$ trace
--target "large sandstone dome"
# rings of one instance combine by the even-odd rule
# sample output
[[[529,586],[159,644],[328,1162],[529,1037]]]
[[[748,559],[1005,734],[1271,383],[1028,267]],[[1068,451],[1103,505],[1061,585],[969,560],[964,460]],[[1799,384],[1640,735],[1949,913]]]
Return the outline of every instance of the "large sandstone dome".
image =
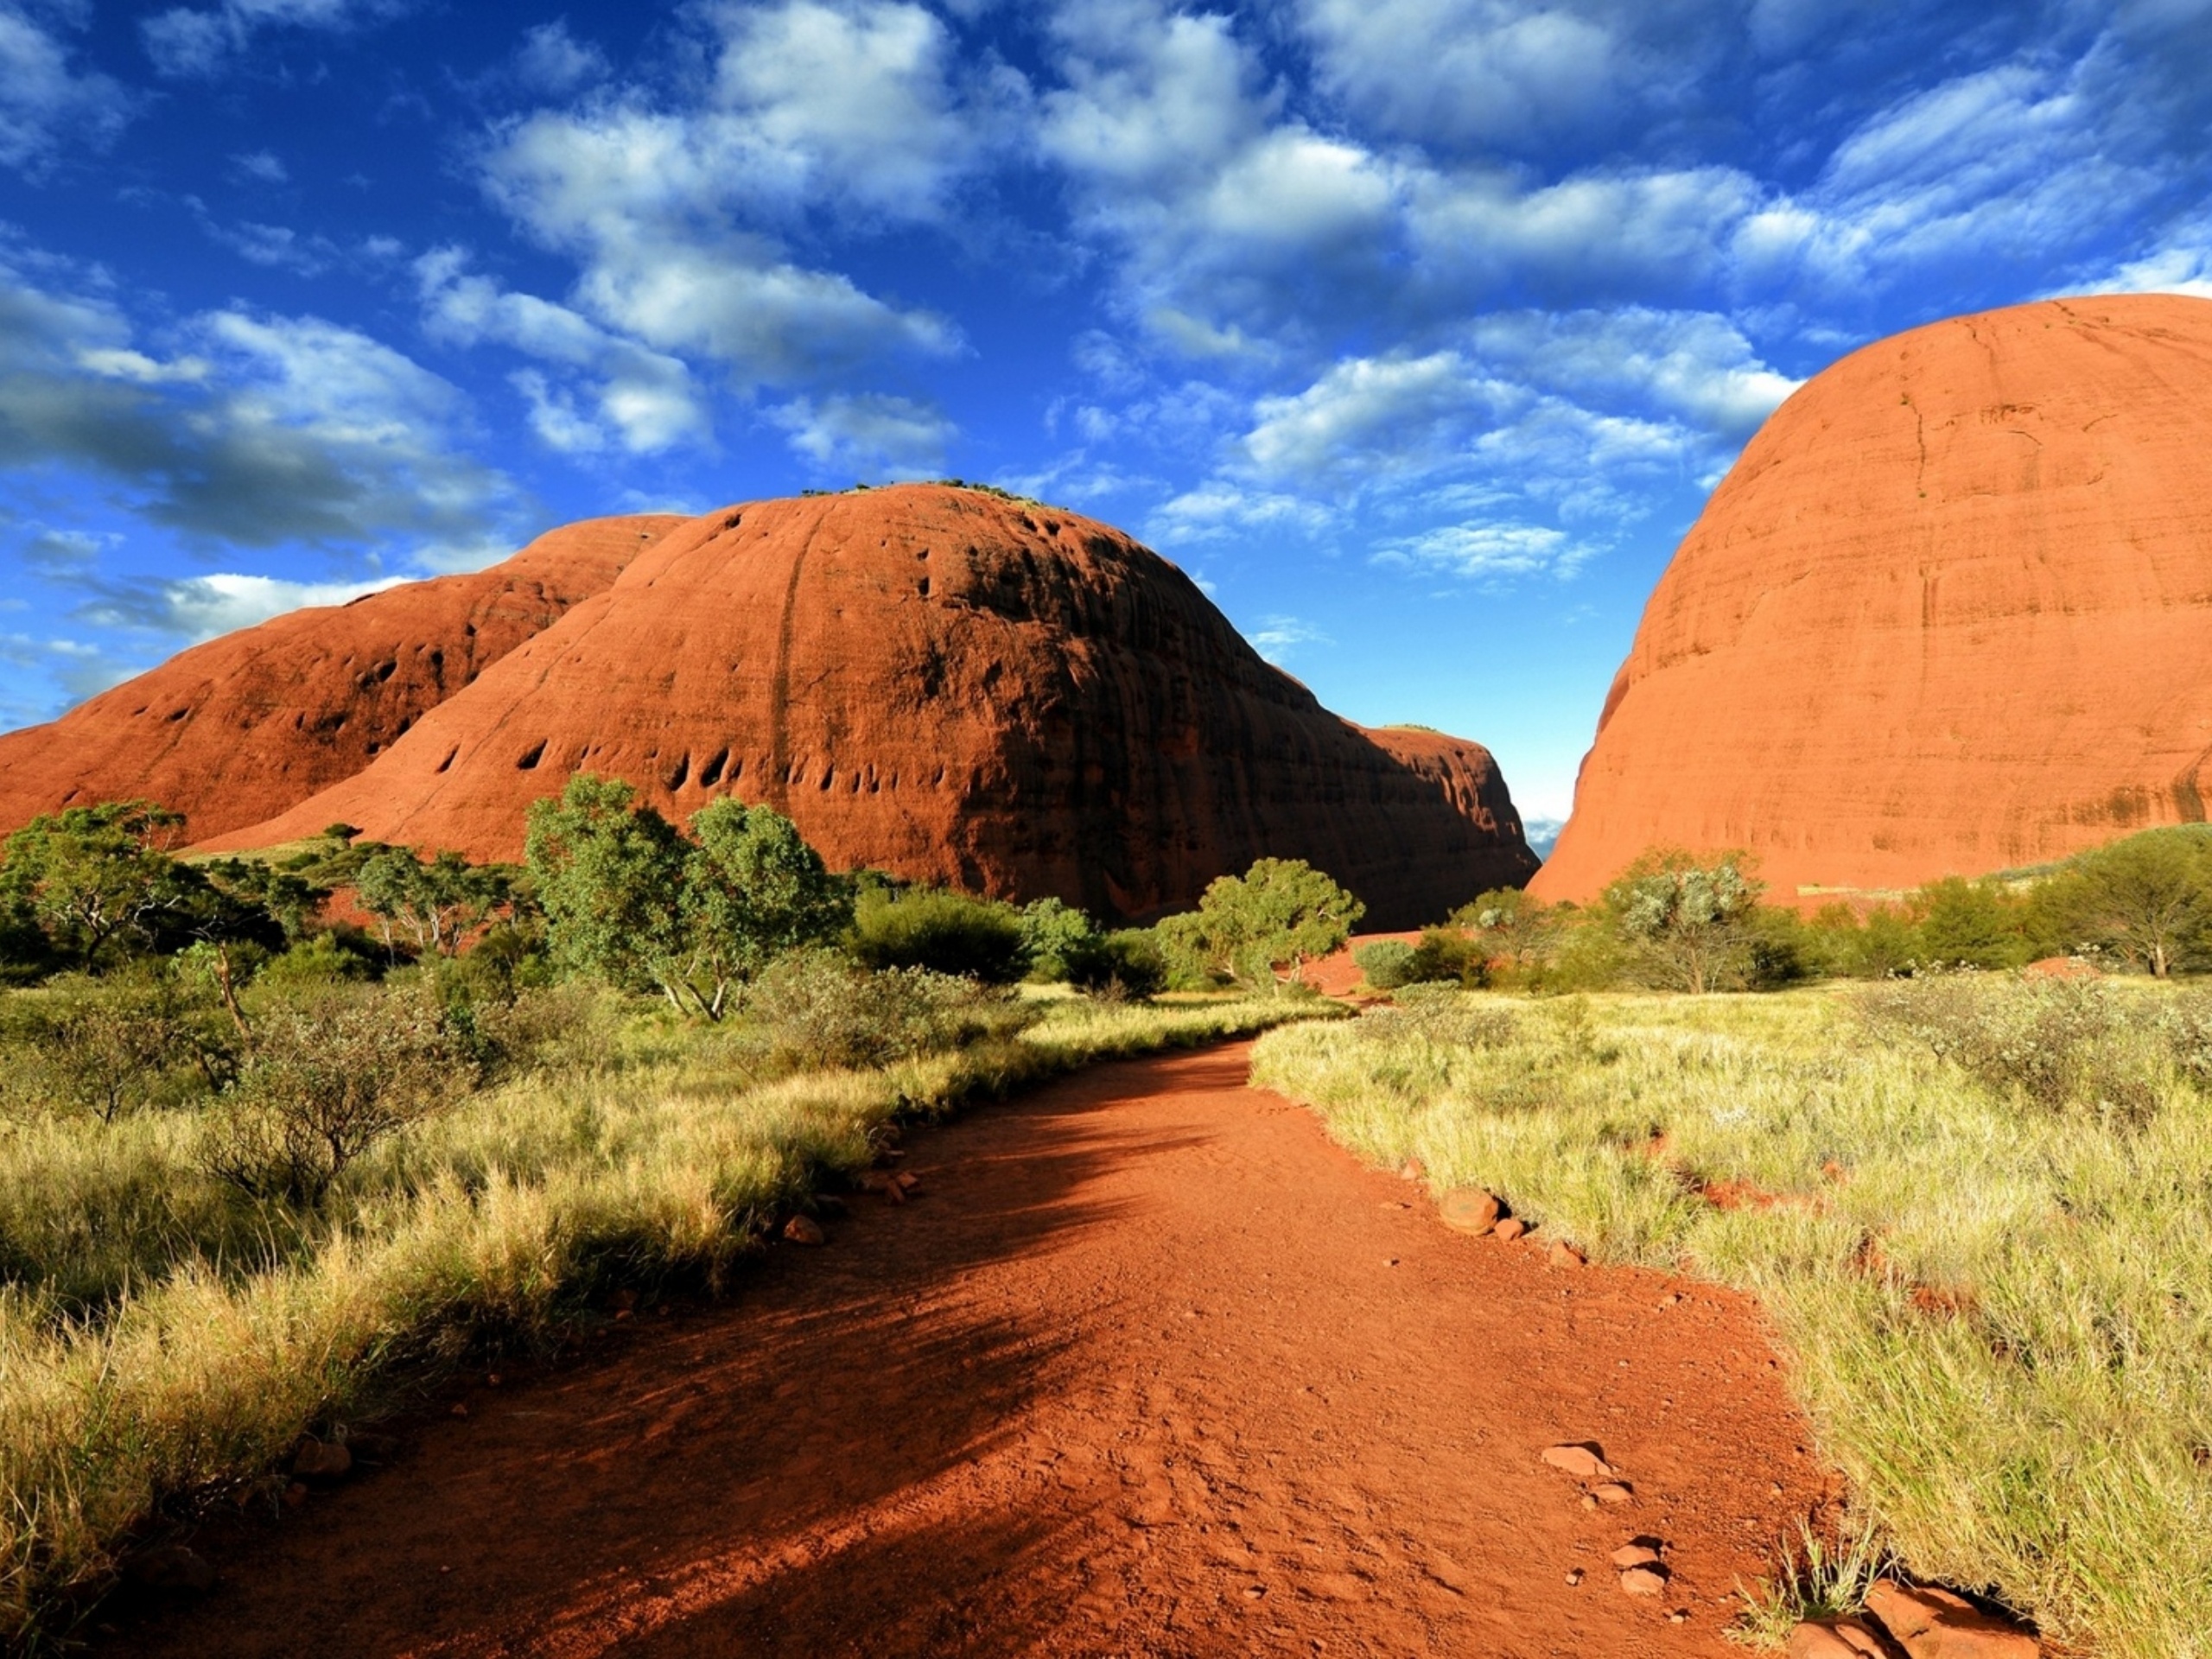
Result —
[[[405,584],[337,607],[305,608],[189,649],[156,668],[89,700],[52,723],[0,735],[0,834],[66,806],[143,797],[185,813],[191,834],[215,836],[271,817],[367,766],[426,713],[583,598],[605,589],[640,548],[685,521],[678,516],[594,518],[550,531],[505,562],[480,572]]]
[[[1883,891],[2052,860],[2142,826],[2203,819],[2212,704],[2212,301],[2171,296],[2113,296],[2035,303],[1926,326],[1859,351],[1801,387],[1764,425],[1715,493],[1660,582],[1605,704],[1565,832],[1532,889],[1548,898],[1587,899],[1646,849],[1751,849],[1777,899],[1838,889]]]
[[[1262,661],[1181,571],[1105,524],[974,490],[906,486],[741,505],[698,519],[646,548],[613,583],[488,668],[467,690],[424,714],[368,768],[265,823],[218,838],[227,848],[277,843],[344,819],[376,838],[505,859],[519,855],[526,806],[583,771],[625,779],[678,822],[723,792],[785,810],[830,861],[1019,898],[1054,894],[1108,916],[1138,917],[1193,901],[1210,879],[1265,855],[1310,859],[1364,898],[1377,927],[1431,921],[1484,888],[1523,881],[1535,865],[1497,767],[1480,746],[1408,728],[1367,733],[1324,709],[1305,688]]]

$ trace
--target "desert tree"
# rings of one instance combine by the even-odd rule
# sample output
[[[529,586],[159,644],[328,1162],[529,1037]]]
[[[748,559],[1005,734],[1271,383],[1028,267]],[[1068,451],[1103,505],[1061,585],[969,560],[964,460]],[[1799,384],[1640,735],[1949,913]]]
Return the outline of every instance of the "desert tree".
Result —
[[[1762,887],[1749,873],[1743,855],[1728,854],[1707,865],[1681,852],[1659,852],[1643,857],[1606,890],[1603,904],[1615,931],[1630,948],[1648,977],[1668,988],[1696,995],[1743,984],[1752,971],[1755,918]]]
[[[709,804],[692,818],[690,827],[696,844],[684,858],[678,922],[690,954],[680,974],[700,1011],[718,1020],[733,986],[751,981],[779,956],[835,939],[852,920],[853,899],[849,886],[833,874],[790,819],[766,805],[749,806],[726,796]]]
[[[2110,950],[2133,966],[2162,979],[2194,959],[2202,950],[2212,927],[2212,836],[2194,826],[2149,830],[2077,855],[2038,898],[2072,939]]]
[[[681,833],[652,806],[637,804],[630,785],[581,772],[570,779],[561,797],[532,802],[527,816],[525,861],[546,920],[550,953],[558,965],[633,991],[658,990],[680,1012],[690,1012],[683,896],[690,846]]]
[[[1303,963],[1341,948],[1366,907],[1327,875],[1303,861],[1262,857],[1241,877],[1224,875],[1210,882],[1196,910],[1166,918],[1157,930],[1171,957],[1183,970],[1229,977],[1248,987],[1272,989],[1299,978]]]

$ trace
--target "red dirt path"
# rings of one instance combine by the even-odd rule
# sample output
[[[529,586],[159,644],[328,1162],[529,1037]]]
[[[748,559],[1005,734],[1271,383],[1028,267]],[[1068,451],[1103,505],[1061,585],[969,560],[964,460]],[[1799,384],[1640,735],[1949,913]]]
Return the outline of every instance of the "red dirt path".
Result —
[[[1736,1299],[1641,1272],[1548,1269],[1538,1249],[1449,1233],[1411,1185],[1360,1166],[1290,1102],[1246,1088],[1247,1046],[1100,1067],[908,1142],[923,1193],[903,1208],[864,1198],[821,1250],[780,1247],[731,1303],[681,1319],[634,1320],[635,1338],[524,1385],[474,1391],[467,1421],[440,1420],[397,1466],[308,1503],[280,1529],[217,1551],[225,1582],[190,1611],[130,1628],[109,1649],[143,1656],[484,1656],[1463,1654],[1508,1658],[1721,1655],[1732,1587],[1827,1489],[1751,1310]],[[1565,1440],[1594,1440],[1637,1491],[1627,1507],[1592,1509],[1539,1452]],[[1656,1603],[1624,1595],[1605,1557],[1633,1535],[1664,1539],[1674,1583]]]

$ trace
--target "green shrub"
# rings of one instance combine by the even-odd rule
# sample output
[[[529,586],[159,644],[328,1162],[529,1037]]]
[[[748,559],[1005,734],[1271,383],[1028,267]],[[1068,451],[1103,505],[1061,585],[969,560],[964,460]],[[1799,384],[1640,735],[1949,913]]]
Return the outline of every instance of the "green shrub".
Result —
[[[43,990],[7,997],[4,1026],[10,1073],[3,1090],[19,1109],[87,1114],[109,1124],[149,1107],[181,1104],[209,1092],[230,1075],[234,1035],[211,995],[161,962],[138,963],[101,977],[73,974],[52,981]]]
[[[944,889],[916,888],[899,891],[880,887],[862,892],[855,904],[849,940],[851,953],[861,964],[874,969],[918,969],[1001,986],[1020,980],[1027,967],[1021,913],[1008,904]]]
[[[1047,897],[1022,906],[1020,916],[1023,948],[1028,966],[1027,978],[1036,983],[1074,982],[1078,961],[1096,946],[1101,934],[1088,913],[1058,899]]]
[[[1471,938],[1454,927],[1425,929],[1406,966],[1404,982],[1408,985],[1432,983],[1451,983],[1471,988],[1481,988],[1490,982],[1487,941]]]
[[[269,991],[289,995],[370,981],[380,976],[385,966],[381,952],[359,930],[332,930],[311,935],[260,966],[253,982]]]
[[[1112,997],[1144,998],[1153,996],[1166,987],[1169,975],[1166,956],[1156,935],[1150,929],[1124,929],[1094,936],[1073,953],[1067,963],[1067,982],[1090,994]]]
[[[1912,908],[1920,944],[1920,963],[1925,967],[1994,969],[2018,967],[2040,953],[2028,937],[2029,906],[1995,880],[1972,881],[1953,876],[1921,888],[1913,897]]]
[[[1414,1036],[1432,1043],[1457,1047],[1493,1047],[1511,1041],[1516,1030],[1516,1020],[1507,1009],[1465,995],[1455,986],[1437,982],[1407,984],[1387,1007],[1369,1009],[1355,1028],[1363,1039],[1390,1043]]]
[[[1414,956],[1414,947],[1399,940],[1381,940],[1355,948],[1352,957],[1366,984],[1377,990],[1394,990],[1409,982],[1409,969]]]
[[[352,1162],[388,1135],[457,1103],[474,1088],[480,1077],[468,1039],[434,998],[410,987],[407,991],[338,993],[272,1005],[260,1013],[238,1077],[220,1102],[204,1151],[209,1172],[255,1198],[281,1198],[306,1208],[317,1205]]]
[[[1013,1034],[1027,1022],[1030,1014],[1006,993],[985,988],[975,980],[912,967],[874,970],[833,950],[795,952],[772,965],[752,987],[746,1000],[747,1016],[765,1033],[776,1060],[793,1069],[864,1068],[957,1047],[982,1037]]]
[[[1905,1038],[1951,1061],[1999,1097],[2014,1097],[2046,1112],[2082,1108],[2122,1124],[2139,1124],[2157,1112],[2162,1081],[2195,1033],[2094,982],[1992,980],[1969,976],[1939,976],[1859,993],[1857,1007],[1869,1027],[1882,1039]]]

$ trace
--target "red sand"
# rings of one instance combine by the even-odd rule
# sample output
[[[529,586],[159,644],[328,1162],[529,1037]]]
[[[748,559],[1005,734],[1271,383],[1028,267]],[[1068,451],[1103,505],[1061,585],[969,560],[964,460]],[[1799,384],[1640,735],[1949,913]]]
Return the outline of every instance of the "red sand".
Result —
[[[733,1303],[666,1321],[642,1315],[591,1360],[469,1397],[467,1420],[439,1419],[401,1461],[245,1538],[204,1539],[226,1581],[190,1612],[130,1625],[103,1650],[139,1656],[413,1656],[1458,1653],[1497,1659],[1736,1654],[1720,1631],[1771,1542],[1829,1491],[1751,1309],[1737,1298],[1636,1271],[1549,1271],[1540,1249],[1452,1235],[1407,1182],[1361,1167],[1290,1102],[1245,1088],[1246,1046],[1103,1066],[908,1142],[923,1192],[903,1208],[862,1197],[820,1250],[780,1246]],[[1577,1483],[1539,1460],[1554,1441],[1595,1440],[1637,1494],[1625,1507],[1584,1508]],[[1673,1582],[1655,1601],[1624,1595],[1605,1558],[1641,1535],[1662,1539]]]

